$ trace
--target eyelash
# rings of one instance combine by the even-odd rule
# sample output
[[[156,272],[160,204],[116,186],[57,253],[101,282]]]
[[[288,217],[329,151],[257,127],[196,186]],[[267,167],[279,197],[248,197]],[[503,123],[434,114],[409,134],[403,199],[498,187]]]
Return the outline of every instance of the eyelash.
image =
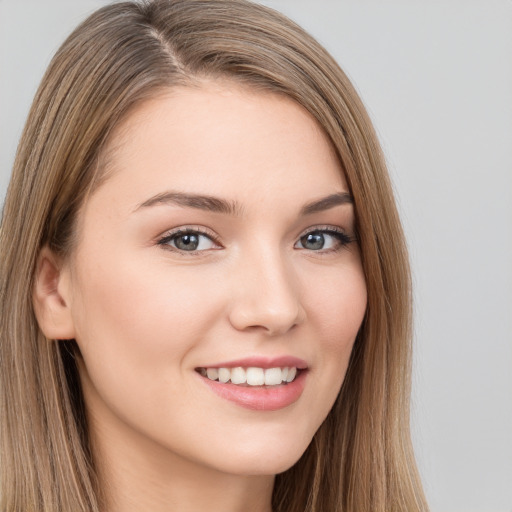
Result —
[[[211,232],[198,227],[179,228],[179,229],[170,232],[157,240],[157,244],[168,250],[171,250],[183,255],[191,255],[196,256],[205,251],[205,249],[201,250],[195,250],[187,251],[171,245],[173,241],[184,235],[199,235],[207,238],[216,245],[222,248],[219,239]],[[338,242],[337,246],[329,249],[310,250],[310,252],[320,254],[327,254],[340,251],[341,250],[357,239],[348,235],[342,230],[336,227],[330,226],[321,226],[309,229],[300,235],[294,246],[306,237],[311,234],[317,234],[327,235],[335,238]],[[296,249],[309,250],[304,247],[300,247]]]
[[[157,244],[168,250],[171,250],[180,254],[196,256],[205,251],[186,251],[170,245],[171,242],[181,236],[188,235],[198,235],[206,237],[220,248],[221,245],[218,239],[214,234],[199,227],[188,227],[186,228],[180,228],[174,231],[169,232],[157,241]]]
[[[336,247],[330,248],[329,249],[311,250],[311,252],[323,255],[337,252],[343,249],[348,246],[351,242],[355,241],[355,238],[348,235],[346,232],[339,228],[331,226],[322,226],[318,227],[315,227],[305,231],[304,233],[299,236],[297,243],[299,242],[304,238],[311,234],[317,234],[327,235],[332,237],[336,239],[338,243]],[[304,250],[308,250],[305,247]]]

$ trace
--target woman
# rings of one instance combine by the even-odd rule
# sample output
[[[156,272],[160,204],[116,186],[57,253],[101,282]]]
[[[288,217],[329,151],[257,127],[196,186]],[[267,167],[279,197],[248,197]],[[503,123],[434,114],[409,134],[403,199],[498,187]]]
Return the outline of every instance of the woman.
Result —
[[[299,27],[272,10],[240,0],[157,0],[121,3],[100,9],[74,31],[57,53],[40,85],[21,141],[4,209],[1,232],[2,510],[95,511],[159,510],[350,511],[427,510],[413,459],[408,424],[410,313],[409,275],[403,237],[379,145],[365,110],[347,78],[328,54]]]

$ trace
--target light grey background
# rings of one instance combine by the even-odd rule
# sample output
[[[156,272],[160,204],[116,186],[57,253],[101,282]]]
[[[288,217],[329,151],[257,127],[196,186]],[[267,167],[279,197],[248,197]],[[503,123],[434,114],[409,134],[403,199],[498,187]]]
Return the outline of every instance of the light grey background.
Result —
[[[358,88],[372,116],[386,152],[409,241],[415,281],[416,342],[413,405],[413,432],[420,468],[433,512],[512,512],[512,2],[508,0],[450,0],[444,1],[400,0],[266,0],[268,4],[280,9],[307,28],[332,52]],[[89,12],[106,3],[99,0],[0,0],[0,199],[4,195],[17,142],[35,89],[51,56],[67,33]]]

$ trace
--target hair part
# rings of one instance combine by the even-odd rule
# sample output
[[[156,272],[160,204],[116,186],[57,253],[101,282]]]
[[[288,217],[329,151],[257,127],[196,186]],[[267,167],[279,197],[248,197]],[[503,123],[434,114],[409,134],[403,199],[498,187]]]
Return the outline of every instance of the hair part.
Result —
[[[38,255],[44,245],[64,256],[76,245],[76,219],[88,196],[107,178],[114,131],[132,110],[144,101],[177,86],[196,86],[203,80],[228,79],[258,90],[287,95],[301,105],[315,118],[334,144],[354,200],[358,235],[368,293],[368,308],[354,347],[345,380],[334,407],[297,464],[276,477],[273,498],[274,512],[343,512],[427,511],[413,456],[409,430],[411,310],[410,279],[406,247],[383,156],[368,116],[353,86],[330,55],[306,32],[282,15],[266,7],[241,0],[148,0],[113,4],[96,11],[71,34],[55,55],[36,94],[19,146],[6,199],[0,233],[0,363],[2,367],[0,409],[0,510],[100,511],[103,491],[97,480],[75,361],[78,349],[73,341],[46,340],[38,327],[31,300]]]

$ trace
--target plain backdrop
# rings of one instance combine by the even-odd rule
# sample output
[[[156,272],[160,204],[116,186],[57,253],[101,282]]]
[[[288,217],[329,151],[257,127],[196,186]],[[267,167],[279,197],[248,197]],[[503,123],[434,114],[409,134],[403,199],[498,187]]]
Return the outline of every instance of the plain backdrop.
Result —
[[[385,150],[409,242],[415,282],[415,355],[412,424],[417,456],[432,512],[512,512],[512,2],[508,0],[401,0],[269,0],[264,2],[289,15],[309,30],[330,50],[355,84],[371,114]],[[96,0],[0,0],[0,202],[4,196],[18,139],[36,87],[49,60],[69,31],[88,13],[107,2]]]

